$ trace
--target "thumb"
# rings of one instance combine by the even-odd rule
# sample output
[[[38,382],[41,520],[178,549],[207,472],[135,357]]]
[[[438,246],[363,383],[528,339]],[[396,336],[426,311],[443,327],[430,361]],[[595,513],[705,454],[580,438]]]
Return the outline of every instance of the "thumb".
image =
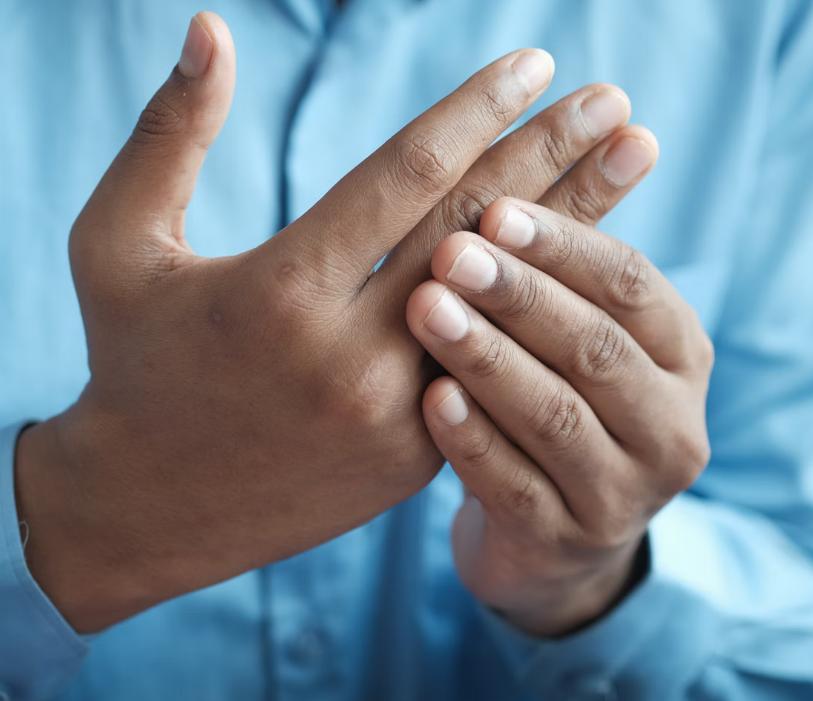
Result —
[[[221,18],[211,12],[201,12],[191,19],[179,63],[143,111],[130,137],[105,174],[80,218],[87,221],[89,215],[109,239],[118,235],[132,238],[133,232],[153,236],[168,236],[180,243],[183,238],[183,214],[192,196],[197,175],[209,146],[213,142],[228,115],[235,81],[235,50],[228,27]]]

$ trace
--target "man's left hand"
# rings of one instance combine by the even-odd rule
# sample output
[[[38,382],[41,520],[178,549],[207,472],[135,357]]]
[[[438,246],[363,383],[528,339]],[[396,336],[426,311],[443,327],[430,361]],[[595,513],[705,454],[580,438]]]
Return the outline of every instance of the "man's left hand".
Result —
[[[454,555],[461,578],[475,596],[530,633],[542,636],[562,636],[596,620],[620,600],[633,582],[636,558],[649,520],[659,508],[694,481],[709,459],[704,403],[713,359],[712,345],[693,310],[643,254],[583,223],[536,204],[504,198],[491,205],[482,216],[479,235],[460,231],[439,243],[432,258],[433,278],[414,290],[407,307],[407,321],[413,334],[449,374],[434,381],[424,394],[424,417],[434,441],[464,483],[467,495],[453,528]]]

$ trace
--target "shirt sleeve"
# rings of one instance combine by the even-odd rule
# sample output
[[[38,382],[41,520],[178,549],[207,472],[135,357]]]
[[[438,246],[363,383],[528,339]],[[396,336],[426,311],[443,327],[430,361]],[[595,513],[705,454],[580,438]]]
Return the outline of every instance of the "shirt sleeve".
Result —
[[[17,439],[25,424],[21,423],[0,429],[0,701],[25,701],[50,698],[71,679],[78,669],[87,651],[87,642],[72,629],[39,587],[26,566],[15,500],[14,477],[14,458]]]
[[[708,412],[713,459],[692,492],[679,496],[652,521],[649,533],[650,567],[642,582],[615,610],[587,629],[559,641],[542,641],[524,635],[488,611],[484,614],[504,657],[531,698],[745,700],[813,698],[813,350],[813,179],[810,173],[813,153],[813,7],[809,2],[792,5],[774,52],[770,96],[765,105],[765,133],[748,207],[731,215],[743,221],[733,256],[733,274],[714,339],[717,359],[710,386]]]

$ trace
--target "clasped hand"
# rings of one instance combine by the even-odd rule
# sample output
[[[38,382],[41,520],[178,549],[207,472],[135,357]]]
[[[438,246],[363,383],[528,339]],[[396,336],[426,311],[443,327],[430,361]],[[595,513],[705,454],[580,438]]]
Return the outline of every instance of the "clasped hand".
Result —
[[[18,504],[32,531],[26,554],[33,574],[70,622],[81,631],[97,630],[171,597],[306,550],[373,517],[426,485],[448,457],[471,492],[457,520],[454,548],[462,575],[475,594],[533,631],[555,632],[601,607],[552,624],[546,610],[580,582],[608,581],[613,589],[652,512],[695,475],[705,457],[702,399],[710,352],[699,325],[665,280],[638,255],[572,219],[595,221],[627,193],[651,165],[657,149],[651,134],[627,125],[629,102],[618,88],[590,85],[562,99],[501,140],[492,143],[548,87],[554,64],[544,51],[522,49],[489,65],[397,134],[343,179],[314,207],[269,241],[237,256],[206,260],[191,251],[184,234],[184,217],[204,155],[228,114],[235,74],[234,46],[223,20],[205,12],[193,19],[180,63],[150,103],[75,223],[69,240],[72,268],[87,335],[91,379],[78,401],[63,414],[23,432],[18,449]],[[450,373],[424,389],[436,373],[424,348]]]

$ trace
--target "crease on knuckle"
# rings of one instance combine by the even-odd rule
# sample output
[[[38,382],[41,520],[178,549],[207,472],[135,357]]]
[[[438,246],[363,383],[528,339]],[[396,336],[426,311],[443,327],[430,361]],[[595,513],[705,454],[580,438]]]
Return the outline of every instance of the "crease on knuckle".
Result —
[[[511,513],[521,514],[533,511],[537,501],[536,488],[533,475],[529,470],[518,467],[513,470],[513,474],[505,480],[505,484],[499,491],[496,498],[498,503]]]
[[[580,257],[584,243],[584,238],[580,235],[573,223],[565,218],[560,224],[555,234],[548,238],[548,251],[547,260],[555,269],[560,269],[568,265],[571,260]]]
[[[514,107],[507,95],[492,84],[486,84],[480,89],[481,102],[484,108],[489,123],[495,123],[503,129],[507,127],[513,121]]]
[[[444,208],[443,221],[449,232],[460,230],[476,232],[479,230],[480,219],[483,212],[489,205],[497,199],[496,195],[484,189],[472,186],[468,186],[451,192],[444,201]]]
[[[650,264],[647,258],[637,249],[625,246],[619,255],[620,261],[615,274],[608,284],[608,294],[611,304],[620,309],[630,311],[637,311],[643,308],[648,301],[650,290]]]
[[[410,134],[395,140],[396,183],[417,189],[423,195],[434,195],[445,190],[452,168],[451,149],[445,136],[436,131],[428,130],[421,133]]]
[[[462,460],[469,468],[480,469],[487,469],[494,460],[497,449],[496,441],[493,433],[489,431],[483,432],[478,431],[471,434],[463,443],[460,448],[460,456]]]
[[[595,330],[589,333],[586,341],[581,344],[573,355],[573,369],[578,376],[588,380],[599,381],[605,381],[617,372],[618,368],[622,366],[627,356],[629,349],[625,336],[619,329],[615,321],[610,318],[604,318],[595,325]]]
[[[481,378],[493,378],[497,379],[503,376],[508,372],[511,362],[508,344],[500,333],[494,333],[482,348],[478,349],[469,367],[469,374]]]
[[[531,432],[546,445],[556,448],[570,448],[580,440],[586,427],[580,406],[574,392],[564,387],[559,387],[552,394],[544,395],[538,400],[528,416],[528,425]]]
[[[566,171],[573,161],[573,156],[567,136],[544,123],[540,121],[538,130],[539,136],[534,142],[537,146],[536,159],[545,166],[546,170],[552,175],[557,177]]]
[[[545,306],[549,296],[545,290],[546,286],[538,280],[537,276],[524,269],[511,286],[511,290],[506,294],[507,298],[500,311],[501,317],[507,321],[523,321],[532,316],[538,316],[539,310]]]
[[[401,388],[415,380],[393,349],[379,349],[371,354],[342,358],[339,352],[331,350],[326,351],[316,342],[312,344],[314,357],[310,361],[311,367],[318,367],[326,357],[331,357],[336,365],[330,373],[316,369],[314,381],[322,384],[320,391],[311,393],[314,398],[318,397],[319,407],[333,420],[340,418],[339,425],[353,425],[360,436],[376,437],[371,446],[407,445],[401,441],[402,435],[410,435],[414,427],[411,421],[405,421],[404,417],[414,414],[414,395],[402,392]]]
[[[184,121],[184,116],[159,94],[156,94],[140,114],[131,138],[136,141],[149,141],[161,137],[178,133],[183,129]]]
[[[567,190],[564,200],[565,213],[577,220],[584,222],[593,222],[598,220],[605,213],[607,206],[598,193],[591,188],[582,184],[581,186]]]
[[[274,274],[264,277],[261,282],[267,306],[267,312],[270,325],[279,333],[290,339],[302,337],[319,325],[329,329],[336,325],[335,307],[331,304],[327,286],[319,284],[318,277],[309,265],[301,260],[292,259],[279,262],[274,268]]]

